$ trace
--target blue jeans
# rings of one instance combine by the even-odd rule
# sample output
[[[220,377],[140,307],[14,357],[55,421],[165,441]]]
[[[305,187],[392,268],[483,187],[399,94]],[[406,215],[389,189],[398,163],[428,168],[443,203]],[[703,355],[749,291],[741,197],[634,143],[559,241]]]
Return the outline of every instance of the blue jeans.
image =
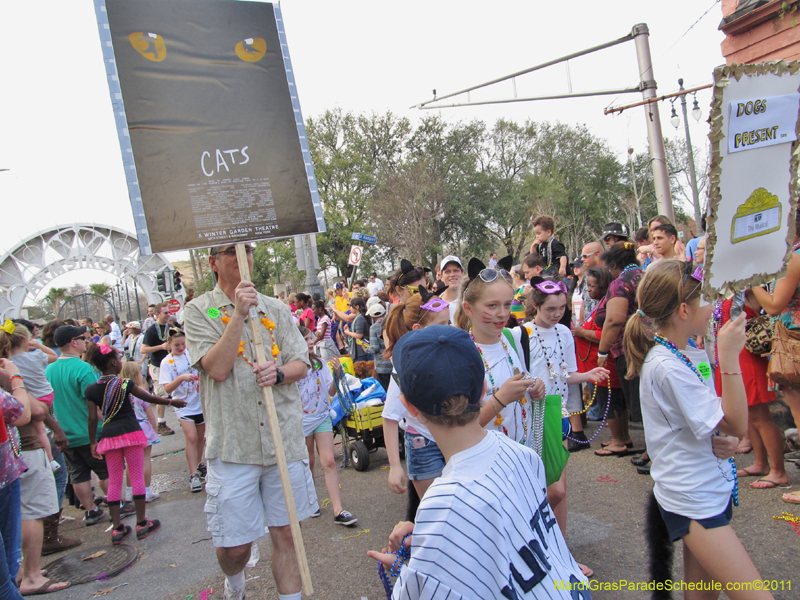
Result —
[[[15,581],[19,568],[22,555],[21,550],[22,537],[21,532],[21,523],[20,488],[19,479],[0,490],[0,546],[4,551],[4,560],[0,560],[0,600],[18,600],[23,598],[16,587]]]
[[[62,468],[54,473],[58,499],[58,503],[59,509],[62,505],[68,478],[68,473],[65,459],[63,454],[51,440],[51,450],[54,460],[58,462]]]
[[[406,455],[406,464],[409,480],[416,481],[433,479],[441,475],[445,464],[443,454],[435,442],[420,435],[412,435],[406,431],[404,435]]]

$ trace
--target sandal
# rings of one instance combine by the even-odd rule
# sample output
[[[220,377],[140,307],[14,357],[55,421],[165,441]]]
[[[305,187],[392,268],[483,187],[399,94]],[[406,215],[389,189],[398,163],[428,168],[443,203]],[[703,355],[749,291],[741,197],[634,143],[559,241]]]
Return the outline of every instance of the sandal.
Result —
[[[48,580],[41,586],[34,590],[24,591],[20,590],[20,594],[23,596],[41,595],[60,591],[69,588],[72,584],[69,582],[56,582],[52,580]],[[53,589],[52,586],[62,586]]]
[[[629,443],[625,443],[626,448],[631,449],[635,446],[633,442],[627,442]],[[605,448],[611,444],[611,442],[601,442],[601,447]]]
[[[791,493],[786,493],[782,495],[782,501],[793,504],[800,504],[800,492],[795,492]]]
[[[618,451],[609,450],[608,448],[604,448],[594,451],[594,455],[602,457],[613,456],[621,457],[629,455],[632,451],[627,447],[622,450]]]
[[[631,464],[638,467],[643,467],[650,462],[649,458],[642,455],[638,456],[630,459]]]
[[[764,477],[750,484],[750,487],[754,489],[773,489],[777,488],[782,489],[790,489],[791,487],[788,481],[785,483],[781,483],[770,480]]]
[[[766,472],[760,472],[750,471],[751,467],[746,467],[741,469],[737,469],[737,477],[763,477],[769,474]]]

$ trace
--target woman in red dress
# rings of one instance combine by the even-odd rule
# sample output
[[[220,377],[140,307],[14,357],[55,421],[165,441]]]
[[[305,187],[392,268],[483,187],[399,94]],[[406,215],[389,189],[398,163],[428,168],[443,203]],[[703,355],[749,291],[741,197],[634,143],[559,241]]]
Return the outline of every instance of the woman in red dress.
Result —
[[[577,360],[578,372],[582,373],[587,372],[597,367],[597,355],[604,319],[607,288],[612,279],[610,272],[604,267],[593,267],[588,269],[585,276],[588,294],[592,299],[599,300],[597,307],[585,320],[582,325],[574,327],[572,331],[574,337]],[[611,389],[610,404],[606,417],[612,417],[614,423],[621,423],[623,427],[612,427],[612,421],[608,421],[612,437],[611,441],[602,443],[603,448],[594,452],[602,457],[621,453],[604,448],[607,446],[629,449],[633,445],[627,429],[627,422],[623,419],[613,419],[615,417],[621,417],[625,409],[625,403],[622,390],[613,361],[608,361],[605,366],[610,372],[609,378],[595,387],[593,394],[602,405],[604,412],[609,401],[609,384]],[[597,317],[599,313],[602,317],[598,323]]]
[[[752,466],[738,470],[738,477],[760,477],[749,486],[758,489],[768,489],[788,486],[789,479],[785,470],[783,457],[784,443],[784,436],[771,417],[769,403],[776,400],[775,393],[769,389],[767,375],[768,359],[751,353],[746,348],[741,351],[739,362],[746,391],[748,404],[748,434],[753,450],[755,461]],[[761,307],[751,290],[747,290],[745,294],[744,310],[747,320],[759,316]],[[732,299],[728,299],[722,302],[720,327],[729,321]],[[718,367],[715,371],[715,381],[717,393],[721,395],[721,378]]]

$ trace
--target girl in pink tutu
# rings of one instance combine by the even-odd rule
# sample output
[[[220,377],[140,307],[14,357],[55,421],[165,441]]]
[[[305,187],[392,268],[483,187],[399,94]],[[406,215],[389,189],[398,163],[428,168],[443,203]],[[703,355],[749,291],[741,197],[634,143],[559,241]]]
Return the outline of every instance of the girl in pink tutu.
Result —
[[[119,504],[122,492],[123,476],[126,464],[131,483],[137,518],[136,533],[138,539],[143,539],[160,528],[159,520],[148,520],[145,515],[145,505],[146,492],[143,469],[144,447],[148,445],[148,441],[137,420],[131,399],[131,395],[151,403],[181,407],[186,404],[182,401],[162,398],[149,394],[130,380],[119,378],[123,363],[117,351],[109,345],[100,344],[87,349],[86,360],[102,373],[101,379],[86,388],[85,395],[88,401],[97,405],[98,410],[89,412],[88,424],[90,447],[93,455],[99,459],[104,455],[109,475],[107,499],[114,527],[112,531],[112,544],[119,544],[133,531],[130,527],[121,523]],[[95,440],[99,412],[102,419],[102,429],[98,444]]]

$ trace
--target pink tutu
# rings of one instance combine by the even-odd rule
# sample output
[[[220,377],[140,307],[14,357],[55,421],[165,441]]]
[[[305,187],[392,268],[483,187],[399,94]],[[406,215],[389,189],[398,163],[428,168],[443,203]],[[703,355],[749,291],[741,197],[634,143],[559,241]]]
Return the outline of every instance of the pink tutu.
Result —
[[[103,438],[98,442],[97,451],[99,454],[103,454],[109,450],[114,450],[134,446],[148,446],[148,441],[145,435],[140,429],[123,435],[107,438]]]
[[[51,409],[53,405],[54,397],[54,392],[53,392],[41,397],[37,397],[36,399],[46,404],[49,410],[50,409]]]

